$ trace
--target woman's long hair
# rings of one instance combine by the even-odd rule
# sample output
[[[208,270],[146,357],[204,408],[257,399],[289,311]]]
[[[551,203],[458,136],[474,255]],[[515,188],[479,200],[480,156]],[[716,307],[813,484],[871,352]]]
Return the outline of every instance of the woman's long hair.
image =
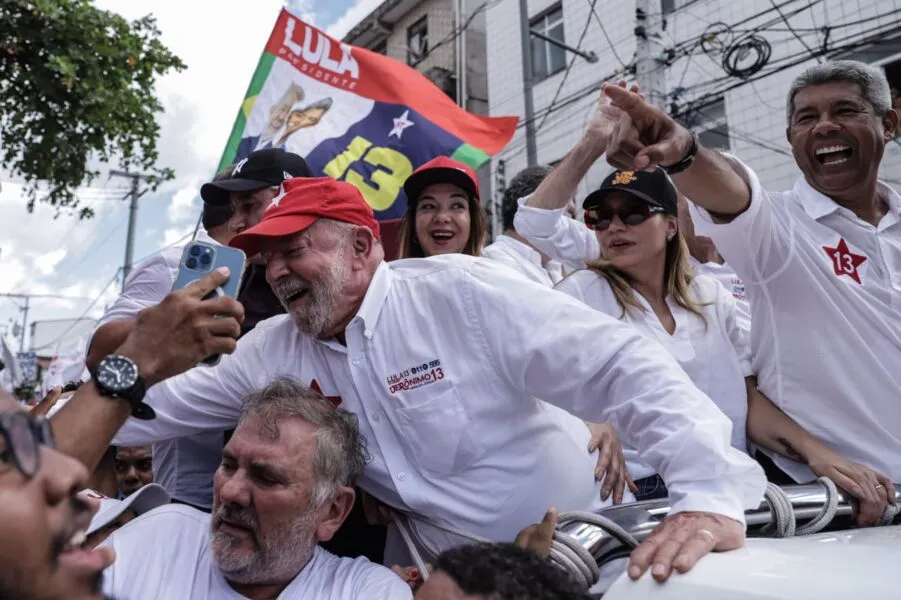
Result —
[[[667,242],[664,275],[664,295],[672,297],[676,304],[700,318],[706,325],[707,321],[700,309],[702,305],[694,297],[690,286],[696,274],[688,260],[689,255],[687,244],[679,231],[675,236]],[[600,258],[587,266],[588,268],[607,280],[622,311],[620,319],[635,309],[642,311],[647,310],[639,301],[631,284],[631,277],[623,271],[615,267],[607,260]]]
[[[425,257],[424,251],[416,235],[415,229],[418,200],[414,201],[408,200],[407,209],[401,225],[398,259],[411,258],[421,258]],[[486,229],[486,218],[485,213],[477,198],[467,195],[470,218],[470,229],[467,241],[461,253],[466,255],[478,257],[484,244]]]

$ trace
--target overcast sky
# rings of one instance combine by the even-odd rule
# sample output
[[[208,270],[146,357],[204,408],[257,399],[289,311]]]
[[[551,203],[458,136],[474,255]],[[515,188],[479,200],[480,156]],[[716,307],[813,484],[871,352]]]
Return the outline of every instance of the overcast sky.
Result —
[[[161,127],[159,165],[174,168],[176,179],[140,200],[135,249],[136,260],[184,237],[192,231],[200,210],[199,186],[214,173],[252,74],[284,0],[94,0],[97,7],[118,12],[130,20],[152,13],[157,19],[163,42],[187,64],[187,70],[161,78],[156,89],[166,112],[158,117]],[[28,322],[99,315],[120,289],[112,279],[123,262],[129,205],[121,200],[127,182],[102,176],[79,196],[98,213],[94,219],[82,223],[67,215],[53,220],[54,210],[40,207],[27,214],[20,190],[7,173],[0,172],[0,293],[58,294],[83,298],[79,300],[32,299]],[[289,0],[291,11],[339,38],[380,4],[381,0]],[[20,299],[0,298],[0,328],[10,327],[13,321],[21,322]]]

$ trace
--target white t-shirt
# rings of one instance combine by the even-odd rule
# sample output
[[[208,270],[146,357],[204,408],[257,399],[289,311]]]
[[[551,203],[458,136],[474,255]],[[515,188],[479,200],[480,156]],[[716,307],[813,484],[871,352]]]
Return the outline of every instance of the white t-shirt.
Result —
[[[708,275],[718,280],[732,295],[735,300],[736,316],[741,327],[750,333],[751,321],[751,314],[744,283],[727,263],[720,264],[715,262],[702,263],[691,257],[690,262],[698,274]]]
[[[888,200],[889,211],[875,227],[812,188],[802,177],[790,192],[772,193],[763,190],[756,175],[732,156],[726,158],[751,186],[750,208],[728,223],[714,224],[706,212],[693,205],[693,219],[698,234],[709,236],[746,285],[752,313],[751,342],[754,368],[761,391],[804,429],[844,457],[882,472],[895,482],[901,481],[901,196],[880,182],[878,192]],[[777,465],[800,482],[815,479],[807,466],[780,456],[772,456]]]
[[[193,370],[150,388],[146,401],[158,412],[154,421],[128,420],[116,435],[116,443],[132,444],[232,426],[239,416],[242,397],[278,376],[289,376],[321,390],[336,403],[357,415],[372,456],[361,482],[361,488],[398,510],[425,515],[492,540],[511,541],[522,527],[539,520],[551,504],[564,511],[600,508],[599,487],[593,476],[596,461],[538,400],[554,404],[587,421],[612,422],[622,440],[645,452],[641,456],[669,482],[674,511],[711,511],[743,521],[745,510],[759,504],[765,484],[761,468],[731,446],[731,423],[692,382],[669,353],[637,330],[489,260],[454,254],[382,263],[375,272],[359,310],[345,330],[346,345],[301,334],[288,315],[265,320],[238,342],[237,350],[214,367]],[[429,555],[461,541],[424,525],[414,532]]]
[[[224,432],[197,432],[188,437],[165,440],[153,443],[153,461],[154,481],[164,487],[173,498],[199,507],[210,508],[212,504],[212,477],[219,464],[224,443]],[[138,312],[161,302],[171,291],[177,276],[180,260],[186,244],[167,247],[136,266],[127,279],[122,293],[108,309],[98,323],[98,327],[113,320],[134,318]],[[197,235],[197,241],[218,245],[216,241],[202,231]]]
[[[748,453],[746,434],[747,396],[744,378],[750,374],[750,350],[747,332],[739,325],[734,297],[716,280],[704,275],[695,276],[690,289],[700,304],[699,309],[706,319],[706,323],[689,311],[667,297],[667,302],[677,325],[672,335],[667,332],[643,296],[636,292],[635,297],[646,310],[640,311],[633,307],[622,316],[622,310],[607,279],[588,269],[575,273],[563,280],[556,289],[583,301],[590,307],[634,325],[646,336],[659,342],[673,355],[698,388],[710,397],[732,423],[731,443],[733,447],[743,452]],[[623,450],[633,478],[642,478],[654,474],[655,470],[641,461],[636,450],[623,443]],[[678,405],[673,405],[672,410],[679,410]]]
[[[126,600],[240,600],[245,598],[231,587],[215,564],[210,546],[209,515],[184,505],[166,505],[146,513],[115,532],[101,545],[115,549],[117,559],[104,573],[103,592],[111,597]],[[339,558],[317,546],[310,561],[279,596],[278,600],[355,600],[362,599],[409,600],[413,597],[409,586],[395,574],[385,567],[371,563],[365,558]]]

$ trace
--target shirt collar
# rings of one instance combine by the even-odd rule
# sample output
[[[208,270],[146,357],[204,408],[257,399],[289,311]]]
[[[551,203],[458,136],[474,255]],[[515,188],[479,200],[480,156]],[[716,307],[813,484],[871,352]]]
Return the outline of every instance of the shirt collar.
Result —
[[[802,206],[810,217],[817,220],[842,208],[838,203],[810,186],[805,177],[801,177],[796,183],[793,190],[801,200]],[[877,189],[887,200],[890,212],[901,218],[901,196],[885,183],[877,180]]]
[[[364,334],[367,338],[371,336],[379,317],[393,279],[393,274],[387,262],[383,261],[378,267],[371,280],[362,303],[353,321],[361,320],[364,326]]]
[[[494,242],[500,244],[512,252],[532,263],[539,267],[543,267],[541,255],[534,248],[523,242],[505,234],[500,234]]]

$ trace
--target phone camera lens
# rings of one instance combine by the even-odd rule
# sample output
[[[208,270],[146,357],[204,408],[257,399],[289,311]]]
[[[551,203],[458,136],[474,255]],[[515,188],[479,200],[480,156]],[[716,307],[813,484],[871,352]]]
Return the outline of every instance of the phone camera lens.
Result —
[[[196,268],[197,264],[197,260],[196,259],[192,257],[187,259],[185,265],[186,263],[187,268],[192,269]]]
[[[191,246],[190,253],[192,256],[196,256],[200,254],[201,250],[200,246]]]
[[[205,254],[200,257],[200,261],[202,265],[206,266],[210,264],[212,260],[212,256],[209,254]]]

